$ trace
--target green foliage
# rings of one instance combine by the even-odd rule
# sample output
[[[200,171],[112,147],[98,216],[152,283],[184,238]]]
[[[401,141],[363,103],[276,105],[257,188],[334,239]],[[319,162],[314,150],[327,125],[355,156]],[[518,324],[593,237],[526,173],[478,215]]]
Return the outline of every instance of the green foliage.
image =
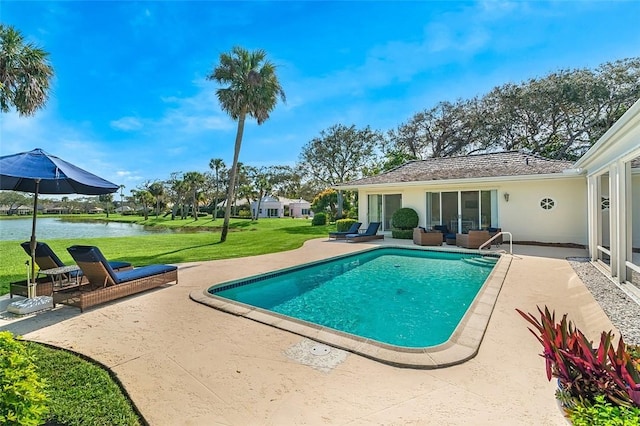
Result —
[[[353,224],[357,222],[355,219],[340,219],[336,221],[336,230],[339,232],[346,232]]]
[[[599,395],[594,398],[594,403],[586,402],[577,404],[572,409],[567,410],[568,416],[574,426],[640,426],[640,408],[634,407],[628,407],[615,405],[610,402],[602,395]]]
[[[326,225],[327,221],[327,217],[325,213],[316,213],[313,218],[312,221],[312,226],[315,226]]]
[[[46,378],[51,399],[48,420],[55,424],[72,425],[139,425],[140,421],[130,402],[116,382],[111,377],[106,370],[67,351],[51,348],[32,342],[25,342],[30,351],[36,354],[36,367],[41,377]]]
[[[555,312],[551,314],[546,306],[544,312],[538,307],[540,319],[516,309],[533,327],[529,329],[543,346],[543,356],[546,361],[546,373],[549,380],[553,377],[558,378],[560,387],[579,401],[591,401],[601,394],[614,404],[629,407],[640,407],[640,373],[637,369],[637,363],[627,351],[622,338],[619,339],[617,349],[613,343],[613,336],[611,332],[602,332],[598,348],[593,348],[591,343],[582,332],[575,327],[565,314],[558,324],[555,320]]]
[[[419,218],[417,213],[414,209],[410,208],[400,208],[393,214],[392,219],[392,227],[397,229],[406,230],[411,230],[418,226]]]
[[[398,229],[392,228],[391,232],[392,234],[392,238],[399,239],[412,239],[413,237],[413,229]]]
[[[250,210],[243,209],[238,212],[238,217],[241,218],[249,219],[253,216],[252,215]]]
[[[22,342],[15,340],[10,332],[2,331],[0,335],[0,390],[0,424],[33,425],[40,425],[48,410],[47,405],[48,399],[45,393],[45,382],[38,377],[34,363],[34,357],[27,349]]]

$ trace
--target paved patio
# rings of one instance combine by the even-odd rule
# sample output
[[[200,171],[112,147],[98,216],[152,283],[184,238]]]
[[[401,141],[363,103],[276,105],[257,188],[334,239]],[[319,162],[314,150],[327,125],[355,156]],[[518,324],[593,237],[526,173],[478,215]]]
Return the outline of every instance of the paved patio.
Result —
[[[416,370],[393,367],[333,348],[323,363],[322,357],[304,356],[313,343],[300,336],[210,308],[190,300],[190,293],[199,294],[213,284],[341,254],[360,250],[370,245],[399,243],[391,239],[369,243],[353,244],[316,238],[295,251],[248,258],[179,264],[179,284],[145,293],[80,313],[76,308],[64,307],[18,319],[4,312],[0,313],[0,330],[9,330],[26,338],[70,349],[93,358],[111,368],[123,383],[138,408],[151,425],[381,425],[567,425],[554,399],[555,384],[546,380],[539,345],[527,329],[526,323],[515,311],[516,307],[533,313],[538,305],[547,305],[559,314],[566,313],[590,338],[597,338],[600,332],[614,327],[565,259],[571,256],[586,256],[585,250],[527,246],[514,246],[515,253],[477,356],[464,364],[437,370]],[[0,312],[9,301],[0,299]]]

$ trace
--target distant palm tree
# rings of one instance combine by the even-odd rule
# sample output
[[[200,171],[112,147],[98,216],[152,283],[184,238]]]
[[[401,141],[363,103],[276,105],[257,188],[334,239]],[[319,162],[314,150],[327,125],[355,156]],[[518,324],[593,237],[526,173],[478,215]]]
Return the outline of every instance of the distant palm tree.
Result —
[[[205,182],[205,178],[203,174],[196,171],[184,173],[184,181],[192,198],[192,215],[194,220],[198,220],[198,209],[199,193],[203,186]]]
[[[164,195],[165,191],[164,190],[164,186],[162,182],[157,181],[148,185],[147,189],[155,199],[156,203],[155,213],[156,219],[158,218],[160,209],[160,203],[161,199]]]
[[[228,231],[232,200],[235,196],[234,186],[237,170],[237,166],[242,140],[245,120],[247,115],[256,119],[259,126],[268,119],[270,114],[274,109],[279,97],[284,103],[286,96],[275,73],[275,66],[270,62],[266,60],[266,52],[262,50],[250,52],[243,48],[237,46],[232,49],[231,54],[223,53],[220,57],[220,63],[207,78],[227,86],[217,89],[216,94],[222,108],[233,119],[238,121],[233,162],[229,175],[229,185],[225,213],[220,242],[225,242]]]
[[[18,113],[23,116],[33,115],[36,111],[44,106],[48,98],[48,93],[51,79],[54,75],[54,71],[47,58],[49,54],[30,43],[25,43],[22,34],[12,27],[0,23],[0,110],[5,113],[9,112],[11,106],[14,106]]]
[[[226,166],[223,160],[219,158],[215,158],[210,160],[209,167],[214,171],[215,191],[214,199],[213,220],[217,219],[218,203],[218,197],[220,189],[219,190],[220,179],[222,172],[226,170]]]

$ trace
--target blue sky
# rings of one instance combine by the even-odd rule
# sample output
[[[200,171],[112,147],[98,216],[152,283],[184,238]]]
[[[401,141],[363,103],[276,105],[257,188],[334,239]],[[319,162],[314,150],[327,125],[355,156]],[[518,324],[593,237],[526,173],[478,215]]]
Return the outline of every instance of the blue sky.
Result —
[[[248,120],[239,161],[249,165],[296,165],[302,146],[336,123],[385,131],[396,127],[418,112],[442,101],[483,95],[499,84],[523,82],[561,69],[592,68],[609,61],[640,55],[640,1],[464,1],[425,2],[233,1],[122,1],[50,2],[2,0],[0,20],[19,29],[27,40],[48,51],[56,73],[48,105],[33,117],[20,117],[14,113],[0,114],[0,156],[40,148],[127,188],[125,193],[147,181],[167,179],[172,172],[207,171],[210,158],[221,158],[231,166],[236,125],[220,108],[215,96],[216,84],[204,79],[218,63],[219,55],[238,45],[250,50],[264,49],[277,67],[277,73],[287,96],[287,104],[279,104],[269,120],[260,126]]]

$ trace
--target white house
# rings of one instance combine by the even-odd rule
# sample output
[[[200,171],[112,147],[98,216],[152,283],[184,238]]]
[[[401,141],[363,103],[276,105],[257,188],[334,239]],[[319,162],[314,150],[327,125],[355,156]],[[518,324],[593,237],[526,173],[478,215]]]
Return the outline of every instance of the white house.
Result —
[[[285,207],[289,208],[287,216],[295,218],[309,217],[313,215],[310,209],[310,203],[302,199],[294,200],[283,197],[266,196],[262,198],[262,199],[258,208],[258,201],[253,201],[250,207],[254,216],[256,216],[256,211],[259,207],[259,211],[257,217],[261,218],[274,217],[285,217]]]
[[[640,99],[618,120],[582,158],[575,162],[550,160],[534,155],[517,152],[507,152],[412,161],[384,173],[343,184],[339,188],[359,191],[359,220],[365,224],[376,221],[382,222],[382,231],[389,231],[392,214],[401,207],[410,207],[417,211],[421,226],[446,225],[451,232],[465,232],[470,229],[495,227],[512,233],[514,242],[528,243],[577,244],[587,247],[593,261],[606,270],[609,275],[622,284],[633,284],[640,289]]]
[[[538,156],[513,151],[508,152],[412,161],[382,174],[365,178],[342,185],[343,189],[357,189],[359,194],[359,220],[364,223],[382,221],[382,231],[390,231],[392,214],[401,207],[410,207],[418,212],[420,226],[446,225],[450,231],[466,233],[469,229],[498,228],[512,233],[515,241],[528,242],[587,244],[586,194],[584,190],[584,177],[572,168],[572,162],[545,159]]]

